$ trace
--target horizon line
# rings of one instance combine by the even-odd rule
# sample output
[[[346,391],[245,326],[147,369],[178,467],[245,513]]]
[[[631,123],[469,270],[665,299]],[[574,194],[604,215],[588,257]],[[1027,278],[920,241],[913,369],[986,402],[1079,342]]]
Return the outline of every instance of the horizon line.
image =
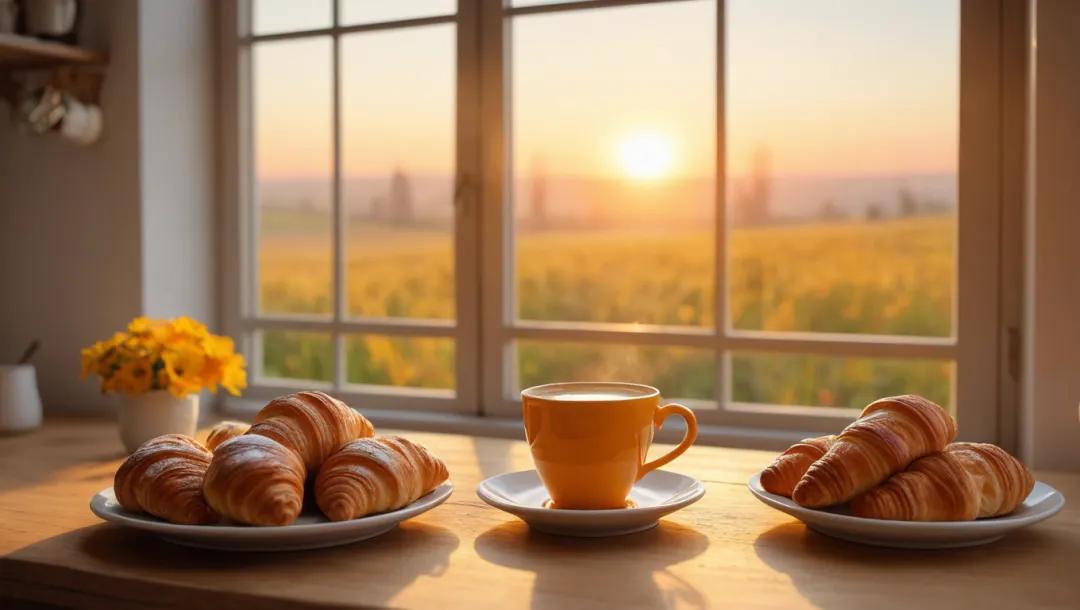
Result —
[[[921,169],[916,171],[902,172],[866,172],[850,173],[828,172],[774,172],[771,177],[833,178],[900,178],[922,176],[958,175],[958,169],[948,170]],[[259,181],[293,182],[310,181],[331,181],[333,175],[303,174],[294,175],[256,176]],[[631,177],[608,174],[557,173],[553,172],[545,174],[548,178],[573,178],[623,180],[629,182],[639,182]],[[642,182],[642,184],[657,184],[689,180],[715,179],[716,174],[684,174]],[[373,172],[371,173],[349,173],[341,175],[343,180],[351,178],[382,178],[394,172]],[[404,171],[405,176],[435,176],[452,178],[456,172]],[[727,177],[753,175],[751,171],[731,173]],[[531,178],[533,174],[527,172],[515,177],[519,180]]]

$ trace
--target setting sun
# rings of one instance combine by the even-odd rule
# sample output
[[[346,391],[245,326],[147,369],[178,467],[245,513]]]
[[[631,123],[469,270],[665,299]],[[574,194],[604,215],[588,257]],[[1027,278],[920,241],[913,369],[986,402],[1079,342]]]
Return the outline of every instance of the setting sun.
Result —
[[[659,178],[667,174],[670,170],[673,159],[673,148],[669,139],[655,134],[636,134],[627,138],[620,143],[618,152],[622,170],[629,177],[643,180]]]

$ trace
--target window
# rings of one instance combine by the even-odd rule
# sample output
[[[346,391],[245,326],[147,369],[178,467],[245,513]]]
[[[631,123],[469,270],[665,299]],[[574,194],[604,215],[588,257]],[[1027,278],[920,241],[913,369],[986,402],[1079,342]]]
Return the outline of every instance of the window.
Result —
[[[909,391],[927,396],[959,414],[964,439],[996,439],[1001,325],[1000,234],[1001,109],[996,95],[972,95],[1000,88],[998,3],[950,1],[630,0],[591,1],[524,0],[320,1],[242,0],[227,6],[226,102],[226,196],[234,239],[225,238],[230,282],[225,308],[254,365],[252,395],[262,398],[305,387],[326,387],[367,408],[517,417],[521,388],[554,380],[615,379],[647,383],[696,409],[703,424],[832,431],[875,397]]]

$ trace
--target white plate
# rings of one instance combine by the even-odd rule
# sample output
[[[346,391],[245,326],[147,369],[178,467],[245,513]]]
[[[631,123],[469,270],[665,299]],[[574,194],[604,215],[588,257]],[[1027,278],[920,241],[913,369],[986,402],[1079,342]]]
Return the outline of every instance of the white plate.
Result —
[[[453,492],[452,483],[448,481],[403,509],[348,521],[330,522],[320,514],[300,516],[294,524],[280,527],[259,527],[220,525],[197,526],[172,524],[148,515],[125,511],[117,502],[112,487],[100,492],[91,500],[90,507],[93,513],[104,520],[124,526],[151,532],[168,541],[189,547],[236,551],[290,551],[332,547],[368,539],[390,531],[403,521],[428,511],[443,503]]]
[[[483,481],[477,489],[478,496],[489,505],[519,517],[531,527],[539,531],[560,535],[580,537],[597,537],[623,535],[647,530],[657,525],[660,518],[696,502],[705,494],[705,487],[700,481],[680,474],[664,471],[652,471],[635,484],[629,496],[635,507],[607,510],[566,510],[545,508],[544,504],[550,499],[535,469],[500,475]]]
[[[748,485],[752,493],[765,504],[797,518],[810,528],[823,534],[848,541],[871,545],[900,548],[935,549],[975,546],[997,541],[1010,532],[1044,520],[1058,513],[1064,506],[1065,500],[1062,494],[1050,486],[1037,481],[1033,489],[1020,507],[1011,514],[996,518],[957,522],[916,522],[870,519],[851,516],[843,506],[821,510],[801,507],[789,498],[769,493],[760,486],[760,471],[750,479]]]

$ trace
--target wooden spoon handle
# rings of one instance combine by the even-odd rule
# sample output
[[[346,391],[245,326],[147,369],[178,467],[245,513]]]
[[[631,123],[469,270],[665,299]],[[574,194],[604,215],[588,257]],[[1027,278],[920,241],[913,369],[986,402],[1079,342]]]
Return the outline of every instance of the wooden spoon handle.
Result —
[[[40,346],[40,340],[34,340],[28,347],[24,352],[18,362],[19,365],[27,364],[39,348]]]

